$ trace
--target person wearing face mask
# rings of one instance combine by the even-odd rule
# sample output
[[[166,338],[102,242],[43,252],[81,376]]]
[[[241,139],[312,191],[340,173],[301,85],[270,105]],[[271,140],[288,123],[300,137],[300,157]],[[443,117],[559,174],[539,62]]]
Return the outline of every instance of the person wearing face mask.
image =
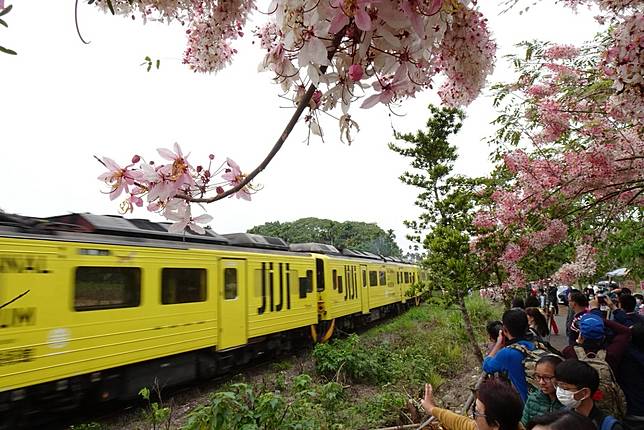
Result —
[[[612,416],[598,408],[595,404],[594,397],[598,391],[599,383],[599,375],[597,371],[587,363],[573,359],[568,359],[556,366],[555,373],[555,379],[556,395],[559,401],[566,407],[580,414],[588,417],[594,424],[597,430],[625,430],[624,426]]]
[[[523,426],[519,422],[521,417],[522,403],[517,392],[511,385],[497,378],[493,378],[483,382],[477,392],[477,397],[471,412],[471,418],[456,414],[448,410],[437,407],[433,397],[433,390],[430,384],[425,385],[425,394],[422,405],[426,412],[435,417],[440,421],[442,428],[446,430],[522,430]]]
[[[554,384],[555,369],[557,365],[563,361],[560,357],[553,355],[546,355],[538,360],[535,367],[534,377],[539,385],[539,390],[533,390],[529,395],[524,407],[523,414],[521,420],[522,424],[525,425],[534,418],[563,408],[563,405],[558,401]]]

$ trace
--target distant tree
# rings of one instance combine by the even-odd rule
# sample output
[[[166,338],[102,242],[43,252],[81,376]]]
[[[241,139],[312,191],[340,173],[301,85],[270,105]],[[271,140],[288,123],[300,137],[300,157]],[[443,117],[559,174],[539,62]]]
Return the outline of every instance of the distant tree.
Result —
[[[300,219],[293,222],[270,222],[249,229],[247,233],[252,233],[279,237],[290,243],[314,242],[328,244],[340,249],[347,248],[375,253],[379,255],[401,257],[402,251],[396,243],[393,230],[384,231],[374,223],[368,223],[352,221],[340,222],[310,217]]]
[[[429,270],[432,287],[440,290],[448,303],[457,305],[462,314],[470,344],[481,362],[483,357],[475,336],[470,317],[465,304],[465,298],[471,290],[486,284],[488,271],[479,257],[470,251],[470,239],[475,230],[472,224],[477,198],[476,188],[484,181],[452,174],[453,164],[457,157],[456,147],[449,142],[449,137],[460,130],[464,116],[460,110],[449,108],[440,109],[430,105],[430,117],[427,123],[427,130],[404,134],[394,133],[400,144],[389,144],[392,150],[411,159],[412,172],[406,172],[399,178],[405,183],[419,188],[420,192],[415,203],[423,210],[418,220],[405,222],[414,232],[407,237],[423,244],[427,254],[421,264]]]

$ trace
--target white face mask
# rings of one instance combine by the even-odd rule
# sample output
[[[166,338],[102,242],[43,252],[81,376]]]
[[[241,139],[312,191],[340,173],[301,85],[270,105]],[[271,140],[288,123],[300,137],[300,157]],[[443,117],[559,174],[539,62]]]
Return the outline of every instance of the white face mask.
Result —
[[[574,409],[578,407],[581,403],[583,399],[576,400],[573,396],[581,390],[574,392],[563,389],[559,387],[556,387],[556,393],[557,399],[565,406]]]

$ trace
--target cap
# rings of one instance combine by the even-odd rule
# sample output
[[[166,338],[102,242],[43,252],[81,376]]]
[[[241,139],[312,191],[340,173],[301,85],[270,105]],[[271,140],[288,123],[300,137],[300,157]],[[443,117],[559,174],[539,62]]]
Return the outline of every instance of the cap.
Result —
[[[599,317],[591,313],[583,315],[579,321],[579,327],[581,336],[585,339],[592,340],[600,340],[604,338],[605,334],[604,321]]]

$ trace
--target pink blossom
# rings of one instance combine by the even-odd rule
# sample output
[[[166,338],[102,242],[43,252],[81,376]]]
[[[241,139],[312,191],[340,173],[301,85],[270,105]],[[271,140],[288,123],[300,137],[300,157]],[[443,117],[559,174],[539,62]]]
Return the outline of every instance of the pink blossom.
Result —
[[[135,181],[142,179],[142,172],[129,169],[133,164],[123,167],[119,165],[113,160],[107,157],[103,157],[102,161],[108,169],[108,172],[102,174],[97,178],[111,187],[110,198],[112,200],[116,199],[123,191],[129,192],[128,186],[134,185]]]
[[[362,78],[363,74],[363,70],[361,65],[359,64],[352,64],[349,68],[348,74],[349,78],[353,81],[358,81]]]
[[[485,229],[494,228],[496,225],[496,221],[490,212],[484,211],[479,211],[475,216],[473,221],[473,225],[478,228]]]
[[[378,1],[373,0],[331,0],[331,6],[336,10],[330,25],[329,32],[334,34],[338,32],[349,23],[349,18],[354,18],[356,26],[361,30],[366,32],[371,30],[372,26],[371,19],[365,8]]]
[[[168,229],[169,232],[174,233],[179,233],[184,232],[186,228],[188,228],[198,234],[205,234],[204,228],[197,224],[204,224],[212,221],[212,216],[205,214],[196,217],[192,217],[191,214],[190,205],[185,200],[173,199],[166,208],[164,215],[169,219],[175,221]]]
[[[245,177],[240,168],[238,164],[228,157],[226,161],[228,167],[223,175],[222,173],[222,178],[227,181],[229,185],[234,187],[243,181]],[[251,195],[248,187],[245,187],[235,193],[236,197],[239,198],[250,201],[251,199]]]
[[[382,82],[378,81],[373,84],[373,88],[380,93],[378,93],[366,98],[360,107],[367,109],[372,107],[379,103],[387,105],[402,95],[406,91],[410,84],[409,80],[405,76],[403,67],[399,67],[398,70],[394,76],[390,78],[383,78]]]
[[[559,59],[571,59],[576,58],[579,54],[579,49],[571,45],[553,45],[545,51],[544,57],[552,60]]]

